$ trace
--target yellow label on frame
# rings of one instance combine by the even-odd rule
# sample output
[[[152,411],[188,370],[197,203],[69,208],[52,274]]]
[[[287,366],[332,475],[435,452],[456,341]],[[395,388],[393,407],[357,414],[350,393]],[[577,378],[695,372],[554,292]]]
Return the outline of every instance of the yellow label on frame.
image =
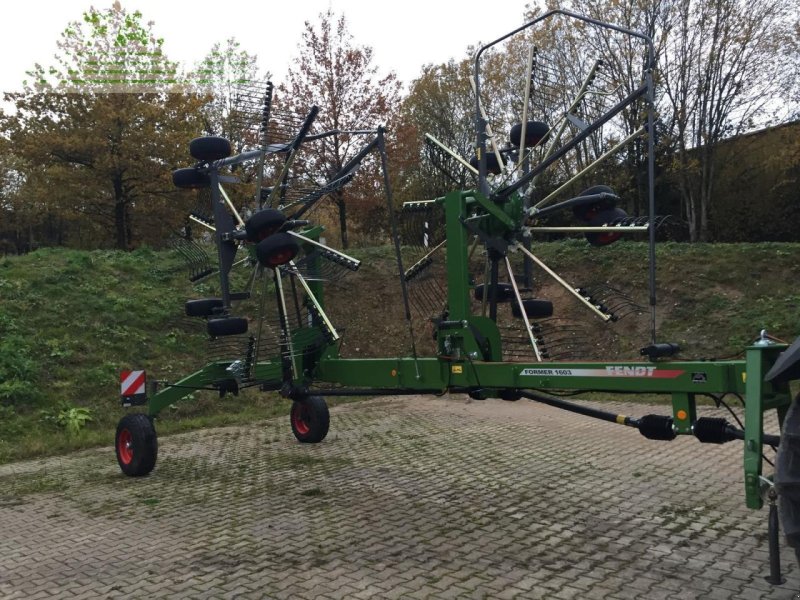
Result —
[[[462,374],[463,372],[463,366],[459,365],[453,365],[451,369],[451,373],[456,374]]]

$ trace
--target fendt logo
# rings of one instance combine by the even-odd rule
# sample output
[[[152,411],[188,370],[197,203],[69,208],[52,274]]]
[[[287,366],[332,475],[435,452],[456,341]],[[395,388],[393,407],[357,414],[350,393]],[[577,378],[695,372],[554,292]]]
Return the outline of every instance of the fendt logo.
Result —
[[[651,377],[655,374],[656,367],[652,366],[621,366],[606,366],[606,373],[612,376],[635,377]]]

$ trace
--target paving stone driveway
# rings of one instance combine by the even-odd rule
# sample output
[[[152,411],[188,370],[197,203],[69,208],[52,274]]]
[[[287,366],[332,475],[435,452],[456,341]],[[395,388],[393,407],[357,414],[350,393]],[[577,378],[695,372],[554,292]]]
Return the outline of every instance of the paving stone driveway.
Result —
[[[782,556],[789,583],[777,589],[767,585],[766,512],[744,509],[740,445],[709,446],[688,438],[669,443],[648,441],[632,430],[528,403],[426,397],[372,400],[333,409],[330,436],[320,445],[299,445],[293,438],[286,419],[160,438],[160,460],[150,477],[135,480],[121,476],[110,448],[0,467],[0,598],[388,598],[719,599],[792,598],[800,583],[793,557],[785,549]],[[636,415],[655,411],[651,406],[619,405],[611,409]]]

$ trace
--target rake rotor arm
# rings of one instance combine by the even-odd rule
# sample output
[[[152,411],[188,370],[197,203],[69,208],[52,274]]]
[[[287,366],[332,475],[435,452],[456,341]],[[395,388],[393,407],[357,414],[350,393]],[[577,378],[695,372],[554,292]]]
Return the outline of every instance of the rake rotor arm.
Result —
[[[278,194],[285,192],[285,185],[290,169],[296,158],[299,147],[305,140],[311,127],[319,112],[319,107],[315,105],[311,109],[297,135],[289,146],[289,153],[284,163],[283,168],[278,178],[278,184],[274,186],[272,191],[268,199],[268,206],[273,206]]]
[[[360,266],[361,261],[310,238],[293,231],[288,231],[288,233],[303,243],[311,245],[319,249],[338,263],[341,264],[352,271],[357,271]]]
[[[224,167],[238,165],[261,157],[265,154],[275,154],[289,151],[291,147],[287,144],[269,144],[265,149],[253,150],[213,162],[208,166],[218,170]]]
[[[361,163],[366,156],[378,147],[379,143],[379,136],[376,136],[371,142],[366,145],[335,174],[330,178],[329,183],[335,182],[344,178],[351,174]],[[313,207],[323,197],[321,196],[307,203],[297,211],[289,217],[295,219],[300,217]]]
[[[569,11],[561,9],[554,9],[479,48],[475,54],[474,65],[475,114],[476,134],[476,150],[479,161],[478,189],[488,195],[489,191],[488,184],[486,180],[487,169],[486,156],[486,128],[487,124],[481,113],[480,92],[480,60],[483,53],[490,48],[526,29],[557,15],[561,15],[600,27],[635,37],[642,40],[646,44],[647,52],[645,63],[646,81],[642,88],[623,101],[623,106],[640,95],[648,93],[648,100],[652,101],[652,80],[649,74],[655,64],[655,53],[653,39],[641,33],[625,28],[607,23]],[[533,171],[498,194],[499,199],[506,198],[515,191],[528,184],[539,172]],[[577,136],[575,143],[581,141],[597,128],[593,127],[585,136]],[[555,160],[549,160],[540,166],[539,173],[551,164]],[[647,124],[652,128],[652,110]],[[558,159],[563,154],[559,150],[558,155]],[[618,109],[611,116],[622,109]]]
[[[609,110],[601,117],[575,136],[571,141],[552,154],[528,173],[521,177],[515,182],[496,192],[491,198],[495,201],[503,201],[515,192],[529,184],[535,177],[544,171],[551,165],[562,158],[572,149],[599,129],[636,99],[650,92],[650,85],[645,83]]]
[[[314,306],[316,315],[322,322],[327,331],[330,343],[337,341],[340,337],[324,310],[321,304],[304,278],[297,269],[293,260],[288,263],[294,270],[294,272],[290,272],[299,282],[303,288],[307,298]]]
[[[532,207],[528,212],[529,216],[534,217],[543,217],[564,209],[580,205],[590,204],[606,200],[611,200],[615,201],[620,199],[617,195],[605,192],[588,195],[569,199],[544,208],[540,208]]]
[[[504,258],[504,259],[509,279],[512,285],[516,302],[519,307],[521,316],[525,324],[525,327],[535,356],[537,361],[541,362],[543,358],[532,330],[532,327],[526,312],[519,289],[514,276],[511,263],[507,255]]]
[[[470,163],[465,160],[455,152],[429,133],[425,133],[424,136],[426,141],[428,141],[459,162],[463,166],[471,172],[476,175],[478,174],[478,170],[473,167]]]
[[[612,316],[601,311],[584,297],[572,286],[563,279],[538,258],[521,245],[516,245],[518,249],[535,263],[584,305],[595,314],[605,321],[612,320]]]
[[[537,207],[541,207],[549,203],[560,193],[565,189],[587,174],[593,171],[607,158],[615,154],[633,140],[645,133],[646,127],[640,127],[640,128],[607,151],[578,173],[535,205]]]

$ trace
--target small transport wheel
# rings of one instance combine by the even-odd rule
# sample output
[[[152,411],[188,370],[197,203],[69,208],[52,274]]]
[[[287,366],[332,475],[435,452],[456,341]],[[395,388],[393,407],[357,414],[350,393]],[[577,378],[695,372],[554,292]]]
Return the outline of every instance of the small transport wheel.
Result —
[[[527,317],[533,319],[547,318],[553,315],[553,305],[551,301],[538,299],[523,299],[522,303]],[[522,311],[518,303],[514,302],[511,306],[512,310],[512,315],[517,318],[522,318]]]
[[[583,190],[576,198],[606,194],[615,197],[581,204],[573,206],[573,213],[576,218],[586,223],[590,222],[599,211],[610,209],[616,207],[616,194],[611,187],[604,185],[596,185]]]
[[[500,163],[497,156],[494,152],[486,152],[486,165],[487,173],[494,174],[501,174],[501,170]],[[478,169],[479,161],[478,156],[473,156],[470,160],[470,164],[474,169]]]
[[[259,211],[252,215],[245,223],[245,228],[247,235],[247,239],[252,242],[256,243],[277,232],[286,221],[286,216],[278,210],[268,208]]]
[[[503,389],[499,391],[499,396],[502,400],[509,401],[516,401],[522,398],[520,390],[516,389]]]
[[[297,440],[302,443],[317,443],[322,441],[328,433],[330,420],[328,407],[324,398],[317,396],[310,396],[302,400],[295,400],[292,405],[290,418],[292,430]]]
[[[205,173],[201,172],[194,168],[180,168],[172,172],[172,177],[173,183],[176,187],[186,189],[197,189],[208,188],[210,185],[210,177]]]
[[[261,265],[265,267],[272,268],[288,263],[299,253],[299,245],[295,238],[288,233],[280,232],[269,236],[258,243],[256,250],[257,257]]]
[[[549,136],[549,127],[546,123],[539,121],[528,121],[526,125],[525,138],[525,144],[526,148],[531,148],[547,140]],[[510,142],[514,147],[519,148],[522,135],[522,123],[518,123],[511,127],[509,138]]]
[[[240,317],[224,317],[220,318],[210,319],[207,322],[207,332],[212,337],[220,337],[245,334],[248,329],[248,319]]]
[[[144,414],[128,414],[121,419],[116,430],[115,447],[118,464],[125,475],[136,477],[149,474],[154,467],[157,459],[158,447],[156,432],[150,417]]]
[[[621,220],[628,216],[626,212],[619,208],[609,208],[596,213],[589,222],[589,226],[601,226],[610,225]],[[591,245],[599,247],[609,245],[620,239],[623,235],[619,229],[615,232],[611,227],[609,233],[585,233],[585,237]]]
[[[185,302],[185,312],[187,316],[194,317],[210,317],[223,308],[223,300],[220,298],[205,298],[201,299],[189,300]]]
[[[193,139],[190,143],[189,150],[192,157],[200,161],[209,162],[225,158],[231,155],[232,150],[231,143],[225,138],[214,136],[207,136]]]
[[[513,287],[510,283],[497,283],[494,289],[495,294],[498,302],[508,302],[515,299],[515,295]],[[492,288],[491,284],[477,284],[474,289],[474,298],[479,301],[484,300],[484,293],[486,292],[487,301],[491,296]]]

